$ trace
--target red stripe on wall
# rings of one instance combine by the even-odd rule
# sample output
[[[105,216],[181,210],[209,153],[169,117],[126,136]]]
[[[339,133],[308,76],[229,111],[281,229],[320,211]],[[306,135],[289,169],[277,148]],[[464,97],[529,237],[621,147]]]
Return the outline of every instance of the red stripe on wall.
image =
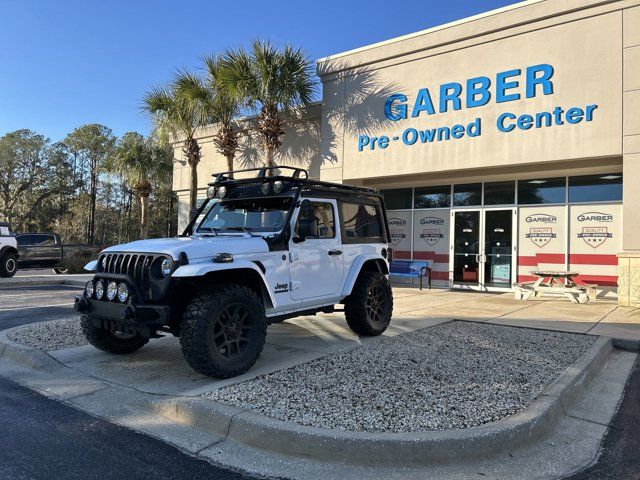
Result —
[[[616,255],[598,254],[569,254],[569,263],[579,265],[577,264],[606,265],[618,265],[618,260]]]
[[[538,278],[537,277],[529,275],[518,275],[517,278],[517,282],[527,282],[534,281]]]
[[[449,272],[447,271],[432,271],[431,278],[432,276],[432,280],[439,280],[448,281],[449,279]]]
[[[431,260],[435,263],[444,263],[449,264],[449,254],[438,254],[432,251],[420,252],[416,251],[414,254],[414,259],[423,260]]]
[[[520,266],[536,266],[540,263],[565,264],[565,254],[547,253],[549,254],[537,254],[534,256],[518,256],[518,262]]]
[[[594,275],[585,274],[587,275],[580,275],[574,278],[577,284],[596,284],[599,286],[616,286],[619,284],[617,283],[618,277],[616,276]]]
[[[411,258],[411,252],[409,251],[404,251],[394,250],[393,253],[393,257],[396,259],[401,259],[410,260]]]

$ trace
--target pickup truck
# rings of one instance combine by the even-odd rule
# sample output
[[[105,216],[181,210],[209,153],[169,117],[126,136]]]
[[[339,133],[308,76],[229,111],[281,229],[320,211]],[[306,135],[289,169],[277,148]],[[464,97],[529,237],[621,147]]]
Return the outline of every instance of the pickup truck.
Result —
[[[63,245],[59,235],[52,233],[19,233],[14,236],[17,242],[18,258],[18,269],[35,268],[52,268],[55,274],[68,273],[77,273],[69,270],[75,270],[70,264],[75,263],[71,259],[78,258],[80,263],[85,260],[90,259],[97,253],[98,249],[88,245]]]

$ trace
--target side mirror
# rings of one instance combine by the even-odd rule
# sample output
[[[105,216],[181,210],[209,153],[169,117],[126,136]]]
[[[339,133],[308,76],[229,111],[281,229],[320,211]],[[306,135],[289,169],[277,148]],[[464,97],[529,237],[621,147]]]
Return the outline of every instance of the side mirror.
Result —
[[[305,237],[303,236],[295,235],[292,239],[293,243],[297,244],[305,241]]]

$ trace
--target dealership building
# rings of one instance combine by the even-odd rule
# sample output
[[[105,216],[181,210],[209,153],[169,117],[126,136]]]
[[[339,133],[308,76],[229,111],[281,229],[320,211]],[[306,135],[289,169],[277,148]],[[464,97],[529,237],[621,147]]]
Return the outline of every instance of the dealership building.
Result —
[[[382,189],[389,212],[389,225],[396,258],[433,260],[433,285],[478,290],[509,290],[515,282],[531,280],[531,271],[542,269],[576,271],[581,282],[594,283],[617,295],[620,305],[640,305],[640,188],[634,185],[640,178],[640,1],[533,0],[317,60],[317,71],[322,83],[322,101],[305,109],[287,123],[285,139],[277,163],[306,167],[312,176],[322,180],[367,186]],[[212,143],[216,125],[203,129],[198,138],[204,155],[198,170],[202,198],[212,172],[226,170],[226,161]],[[258,166],[262,161],[261,141],[251,129],[254,118],[239,121],[245,130],[236,162],[237,167]],[[189,167],[176,162],[174,184],[180,203],[180,224],[187,224]],[[181,158],[180,145],[176,145],[176,157]]]

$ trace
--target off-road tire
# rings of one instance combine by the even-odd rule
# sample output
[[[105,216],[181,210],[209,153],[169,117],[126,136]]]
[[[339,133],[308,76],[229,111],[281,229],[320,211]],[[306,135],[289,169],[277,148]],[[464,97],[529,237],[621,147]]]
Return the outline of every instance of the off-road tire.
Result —
[[[8,278],[14,276],[17,270],[17,263],[18,257],[12,253],[8,253],[1,257],[0,258],[0,277]]]
[[[81,326],[83,333],[90,344],[100,350],[115,354],[124,354],[131,353],[139,349],[148,343],[149,339],[141,336],[139,334],[127,338],[123,338],[107,330],[96,327],[92,324],[87,315],[82,315],[81,320]]]
[[[391,287],[389,280],[382,273],[365,271],[360,273],[351,293],[345,300],[345,315],[347,323],[353,332],[362,336],[376,336],[382,334],[387,328],[391,320],[393,308],[393,299]]]
[[[229,378],[242,374],[254,364],[260,355],[265,342],[267,324],[262,299],[252,290],[242,285],[228,284],[213,287],[193,298],[186,309],[181,323],[180,342],[185,359],[194,370],[205,375],[220,378]]]

